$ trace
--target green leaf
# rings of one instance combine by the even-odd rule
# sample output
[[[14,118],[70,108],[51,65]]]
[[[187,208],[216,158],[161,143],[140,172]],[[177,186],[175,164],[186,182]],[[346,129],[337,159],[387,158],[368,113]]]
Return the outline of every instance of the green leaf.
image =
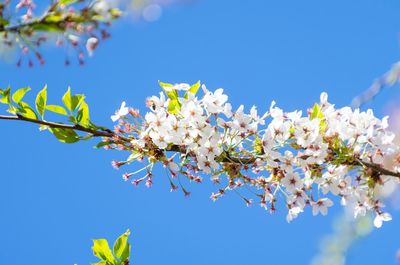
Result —
[[[87,127],[89,126],[90,122],[89,108],[86,102],[83,101],[80,106],[77,117],[78,124],[79,122],[82,126]]]
[[[310,116],[310,120],[312,120],[316,118],[322,119],[324,118],[323,116],[323,112],[321,110],[319,105],[318,104],[314,104],[314,105],[311,111]]]
[[[180,109],[181,109],[181,105],[179,101],[177,100],[171,100],[168,106],[168,112],[172,114],[176,114],[179,113]]]
[[[92,245],[93,254],[97,257],[104,261],[108,261],[115,265],[116,261],[114,257],[108,244],[107,240],[103,239],[96,239],[94,240],[93,241],[93,247]]]
[[[127,260],[129,260],[131,251],[131,246],[128,242],[123,252],[121,253],[120,260],[122,264]]]
[[[159,81],[159,85],[160,85],[167,96],[172,100],[178,100],[178,94],[177,90],[172,89],[173,85],[169,83],[166,83]]]
[[[12,99],[15,103],[19,103],[28,91],[32,89],[29,87],[24,88],[18,89],[14,94],[13,92]]]
[[[68,114],[66,110],[62,106],[54,105],[47,105],[45,109],[55,113],[63,115],[68,116]]]
[[[51,23],[57,23],[63,20],[63,16],[59,14],[52,14],[54,15],[50,15],[45,18],[45,21]]]
[[[55,137],[60,141],[64,143],[74,143],[79,141],[80,139],[79,135],[72,129],[58,128],[49,128],[49,131],[54,134]]]
[[[173,86],[173,84],[163,82],[159,81],[159,84],[163,89],[168,88],[172,88]]]
[[[36,24],[32,25],[32,29],[35,31],[55,32],[60,32],[65,30],[61,27],[60,27],[58,23],[49,23],[43,22],[45,23]]]
[[[260,155],[264,154],[263,143],[261,138],[257,136],[256,137],[254,140],[253,145],[254,150],[256,154]]]
[[[112,16],[115,18],[117,18],[121,16],[122,15],[122,11],[120,9],[116,8],[111,8],[109,11],[109,12],[111,15]]]
[[[67,91],[62,98],[62,100],[67,109],[71,112],[75,111],[83,101],[85,97],[84,96],[84,95],[79,94],[71,96],[71,92],[69,87]]]
[[[7,26],[9,23],[10,22],[2,17],[0,17],[0,26]]]
[[[8,113],[15,114],[17,113],[17,108],[10,104],[9,107],[9,109],[7,111]]]
[[[71,99],[70,87],[69,87],[66,93],[63,95],[62,100],[66,108],[71,112],[72,112]]]
[[[184,98],[188,99],[186,98],[188,98],[188,94],[189,92],[193,94],[194,95],[196,95],[198,91],[201,86],[200,79],[199,81],[192,85],[189,90],[185,93]]]
[[[72,111],[75,111],[80,105],[83,101],[85,97],[85,96],[80,94],[76,94],[71,97],[71,107]]]
[[[161,86],[163,90],[170,100],[170,102],[168,108],[168,112],[172,114],[175,114],[179,112],[181,108],[181,105],[179,101],[179,96],[177,90],[172,89],[173,85],[169,83],[166,83],[159,81],[159,85]]]
[[[36,109],[41,116],[43,118],[46,106],[47,98],[47,86],[45,86],[38,94],[36,98],[35,105],[36,103]]]
[[[59,0],[59,3],[63,5],[67,5],[72,4],[78,1],[79,0]]]
[[[99,142],[96,146],[93,147],[96,148],[100,148],[110,144],[112,142],[108,141],[101,141],[103,142]]]
[[[21,107],[19,108],[18,109],[18,113],[27,118],[33,119],[37,120],[38,118],[36,113],[35,112],[27,103],[21,101],[17,104]]]
[[[127,257],[126,255],[126,252],[124,256],[123,257],[124,252],[128,251],[126,249],[130,247],[128,242],[127,241],[130,234],[130,230],[128,229],[125,233],[120,236],[115,242],[113,248],[114,254],[117,259],[120,259],[121,262],[124,262],[126,258],[130,257],[129,256],[129,253]]]
[[[10,87],[9,87],[3,91],[2,92],[2,97],[0,99],[0,103],[6,104],[10,104],[11,100],[10,99],[11,95],[10,94]]]

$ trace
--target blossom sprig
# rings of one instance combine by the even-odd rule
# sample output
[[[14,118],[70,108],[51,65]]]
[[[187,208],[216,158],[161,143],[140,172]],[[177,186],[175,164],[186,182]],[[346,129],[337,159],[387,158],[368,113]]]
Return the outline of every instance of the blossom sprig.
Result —
[[[390,214],[383,211],[383,204],[376,195],[375,188],[385,184],[389,178],[395,178],[399,184],[400,156],[399,149],[393,142],[395,135],[388,130],[388,117],[381,119],[376,118],[371,110],[364,112],[346,107],[337,109],[333,104],[329,103],[327,93],[322,93],[319,101],[303,115],[302,111],[285,112],[273,102],[266,113],[260,114],[254,106],[246,113],[243,104],[234,111],[222,89],[212,92],[198,82],[191,86],[187,84],[168,84],[159,82],[163,90],[160,95],[148,98],[146,104],[150,110],[143,116],[123,104],[114,116],[112,120],[120,119],[114,130],[117,135],[131,139],[130,144],[105,144],[106,148],[131,151],[132,155],[125,161],[113,162],[114,167],[119,168],[136,160],[147,160],[146,174],[138,179],[132,177],[136,174],[127,173],[123,178],[137,184],[144,180],[153,181],[151,170],[157,162],[165,166],[170,177],[172,190],[181,185],[180,176],[192,180],[209,175],[212,181],[222,186],[210,196],[214,201],[232,191],[236,192],[249,206],[256,198],[261,206],[272,212],[276,211],[277,201],[282,198],[288,210],[287,220],[291,221],[307,208],[311,208],[313,215],[325,215],[338,196],[342,205],[352,205],[355,217],[364,215],[369,211],[376,212],[375,225],[379,228],[383,222],[391,219]],[[394,162],[392,168],[383,168],[383,160],[390,156]],[[244,195],[249,191],[256,197],[251,199]],[[197,93],[201,86],[204,94],[200,97]]]
[[[125,180],[137,185],[144,183],[149,188],[157,176],[152,172],[157,163],[164,166],[172,191],[180,189],[187,195],[191,193],[184,187],[186,180],[200,184],[206,176],[219,187],[211,196],[214,201],[229,193],[237,194],[249,206],[256,202],[272,213],[281,208],[287,208],[287,221],[291,221],[309,208],[313,215],[326,215],[329,208],[338,202],[351,208],[355,217],[364,216],[368,212],[375,212],[374,226],[380,227],[384,221],[391,221],[391,215],[383,210],[384,206],[376,190],[385,185],[398,185],[400,181],[400,149],[394,142],[395,135],[388,130],[388,117],[377,119],[371,110],[365,111],[353,110],[349,107],[337,108],[329,102],[327,94],[322,92],[319,101],[304,113],[300,111],[285,112],[273,102],[265,113],[259,113],[254,105],[247,113],[243,105],[234,110],[222,88],[212,92],[198,82],[192,85],[160,83],[162,90],[158,96],[149,97],[145,102],[149,110],[142,116],[138,109],[128,108],[125,101],[111,118],[116,124],[112,130],[96,125],[90,120],[89,108],[82,95],[74,95],[68,90],[62,98],[64,106],[47,105],[47,89],[41,90],[36,97],[34,108],[22,100],[29,88],[20,89],[12,94],[10,88],[0,91],[0,102],[7,105],[10,116],[0,115],[0,119],[25,121],[39,124],[42,130],[48,130],[64,143],[73,143],[95,137],[103,137],[97,147],[126,151],[130,154],[126,160],[111,162],[116,169],[138,161],[144,166],[122,176]],[[49,122],[44,118],[47,110],[67,117],[68,122]],[[390,166],[383,166],[384,161],[391,160]]]
[[[71,52],[76,55],[77,61],[83,65],[87,55],[91,56],[101,41],[111,37],[107,29],[111,22],[121,16],[121,12],[116,8],[111,7],[106,0],[58,0],[54,1],[38,16],[35,15],[37,7],[33,0],[21,0],[17,1],[6,1],[0,4],[0,40],[4,45],[17,48],[21,50],[17,65],[20,66],[25,62],[32,68],[35,60],[42,64],[46,63],[40,50],[43,45],[50,42],[54,42],[59,47],[64,47],[66,51],[65,65],[69,65],[71,62],[69,55]]]

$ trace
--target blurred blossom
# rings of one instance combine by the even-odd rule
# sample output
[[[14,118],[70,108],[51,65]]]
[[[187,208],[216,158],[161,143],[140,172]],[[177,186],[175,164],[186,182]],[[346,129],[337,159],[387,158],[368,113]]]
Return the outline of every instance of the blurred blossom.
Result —
[[[162,9],[160,5],[156,4],[152,4],[144,8],[142,15],[143,13],[143,17],[145,20],[150,22],[158,20],[161,16],[162,12]]]
[[[0,34],[0,61],[10,62],[14,62],[15,61],[16,53],[16,47],[10,44],[7,39],[3,39],[5,38]]]
[[[346,264],[346,254],[357,239],[367,236],[373,229],[371,216],[365,216],[361,218],[354,219],[351,214],[345,213],[334,221],[332,234],[325,236],[321,242],[320,251],[312,260],[311,265],[342,265]]]
[[[370,101],[376,96],[386,87],[391,87],[395,85],[399,82],[400,74],[400,61],[394,64],[388,72],[387,72],[381,77],[375,80],[369,88],[361,94],[353,99],[351,104],[353,108],[358,108],[364,104]]]
[[[399,249],[396,254],[396,261],[399,265],[400,263],[400,249]]]
[[[165,8],[175,5],[193,2],[192,0],[87,0],[64,2],[59,0],[53,1],[14,0],[4,2],[0,0],[0,60],[15,62],[14,50],[19,51],[19,60],[17,57],[17,66],[28,64],[33,67],[35,60],[42,64],[46,63],[40,49],[45,45],[52,42],[58,47],[64,47],[66,55],[65,64],[70,65],[70,57],[78,59],[79,64],[83,65],[86,55],[91,56],[102,41],[110,37],[108,29],[112,21],[120,17],[122,9],[124,15],[132,17],[135,22],[153,22],[159,20]],[[60,22],[53,22],[55,16]],[[55,39],[52,35],[57,35]]]
[[[181,4],[185,4],[193,2],[193,0],[116,0],[121,7],[125,9],[128,14],[132,16],[135,21],[153,22],[158,20],[162,15],[164,9],[168,7]]]
[[[66,57],[65,62],[67,66],[70,62],[69,58],[70,54],[82,65],[87,54],[91,56],[98,45],[100,41],[108,39],[110,35],[107,31],[113,20],[118,19],[121,15],[119,8],[114,8],[108,0],[54,1],[14,0],[16,1],[0,1],[0,59],[7,61],[10,51],[16,50],[17,58],[17,66],[27,65],[31,67],[38,63],[42,65],[46,62],[42,53],[43,45],[47,48],[52,44],[64,48]]]

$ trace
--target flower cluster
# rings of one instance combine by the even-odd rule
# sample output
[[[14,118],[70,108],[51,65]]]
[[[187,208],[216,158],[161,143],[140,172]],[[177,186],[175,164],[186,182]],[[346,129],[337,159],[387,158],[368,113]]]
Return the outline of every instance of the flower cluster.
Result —
[[[65,65],[70,65],[69,55],[71,52],[75,54],[79,63],[83,65],[86,55],[91,56],[101,40],[107,39],[110,35],[105,28],[115,19],[121,15],[119,10],[110,6],[106,0],[81,1],[71,0],[67,1],[63,0],[52,1],[53,3],[39,16],[35,16],[35,12],[39,7],[35,4],[33,0],[21,0],[17,1],[6,1],[0,4],[0,40],[3,46],[19,48],[21,51],[21,55],[16,65],[20,67],[25,60],[31,68],[34,64],[34,57],[40,64],[44,64],[44,59],[40,51],[40,47],[49,42],[53,42],[59,47],[64,47],[66,51]]]
[[[363,216],[369,211],[376,212],[375,226],[380,227],[383,221],[391,220],[390,214],[381,210],[384,206],[377,196],[376,189],[387,183],[398,184],[400,179],[400,150],[393,142],[395,135],[388,130],[388,118],[377,119],[371,110],[363,112],[358,109],[353,110],[349,107],[337,108],[329,102],[326,92],[321,94],[320,101],[305,113],[301,111],[285,112],[273,102],[266,113],[259,114],[254,105],[247,113],[242,105],[234,111],[222,89],[212,92],[198,82],[194,85],[182,84],[168,84],[159,82],[164,92],[147,99],[146,104],[149,110],[144,116],[140,116],[139,111],[126,107],[124,102],[119,110],[112,117],[113,121],[118,121],[113,139],[105,138],[102,145],[109,149],[128,150],[131,154],[126,161],[113,161],[113,166],[118,168],[135,160],[147,161],[146,166],[136,172],[124,174],[124,180],[130,180],[136,185],[144,181],[148,187],[153,183],[152,168],[158,162],[162,163],[166,169],[171,185],[171,190],[175,190],[180,186],[186,195],[190,194],[182,185],[181,177],[191,181],[202,182],[202,177],[208,175],[214,183],[219,184],[220,188],[210,196],[213,201],[233,190],[250,206],[253,201],[243,193],[254,194],[261,206],[274,213],[281,197],[288,210],[287,221],[291,221],[307,208],[311,208],[313,215],[326,215],[336,198],[340,197],[340,203],[352,207],[355,217]],[[383,160],[390,157],[393,161],[391,168],[383,168]],[[143,171],[147,173],[142,177],[136,179],[132,176]],[[197,93],[201,87],[204,93],[200,98]]]

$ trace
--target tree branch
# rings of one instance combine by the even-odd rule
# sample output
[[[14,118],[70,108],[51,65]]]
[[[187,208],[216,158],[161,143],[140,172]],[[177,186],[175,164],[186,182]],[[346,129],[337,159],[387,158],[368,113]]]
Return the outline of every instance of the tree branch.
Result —
[[[107,130],[96,130],[84,127],[78,124],[72,125],[65,124],[61,123],[50,122],[46,121],[33,119],[25,117],[21,115],[9,116],[4,115],[0,115],[0,119],[6,120],[10,120],[23,121],[34,123],[36,124],[48,126],[52,128],[57,128],[70,129],[83,132],[89,133],[96,137],[107,137],[111,138],[114,137],[118,137],[124,140],[125,141],[129,141],[129,138],[124,137],[116,134],[110,130],[106,129]]]
[[[20,32],[22,29],[36,25],[40,24],[44,21],[41,19],[36,19],[25,23],[15,24],[16,25],[7,26],[3,28],[0,28],[0,33],[5,32]]]
[[[78,124],[72,125],[33,119],[25,117],[21,115],[10,116],[4,115],[0,115],[0,120],[9,120],[24,121],[41,125],[50,126],[48,127],[55,128],[72,129],[72,130],[84,132],[92,134],[95,137],[100,137],[117,138],[129,143],[131,139],[117,134],[109,129],[97,130],[89,128],[84,127]],[[400,179],[400,173],[394,172],[384,168],[377,164],[369,162],[358,160],[357,164],[371,169],[377,172],[382,175],[392,176]],[[253,157],[241,158],[230,157],[230,155],[225,152],[220,162],[227,163],[233,163],[245,165],[253,164],[257,159]],[[182,153],[186,153],[186,150],[180,146],[174,145],[164,150],[159,151],[170,151]]]
[[[5,32],[11,32],[20,33],[24,28],[31,27],[35,25],[38,25],[43,23],[48,15],[53,11],[54,11],[58,4],[58,2],[54,2],[44,13],[41,17],[33,18],[26,22],[21,23],[13,25],[10,25],[0,28],[0,33]]]
[[[367,167],[381,174],[381,175],[385,175],[395,177],[400,179],[400,173],[394,172],[386,169],[377,164],[371,162],[359,161],[359,164]]]

